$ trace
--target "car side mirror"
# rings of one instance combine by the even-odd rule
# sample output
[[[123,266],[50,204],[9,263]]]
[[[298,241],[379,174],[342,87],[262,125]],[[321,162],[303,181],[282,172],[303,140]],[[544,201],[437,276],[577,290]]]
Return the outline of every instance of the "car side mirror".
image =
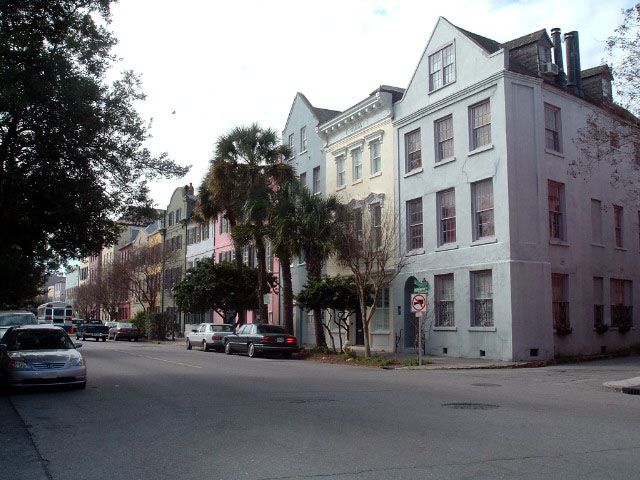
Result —
[[[81,348],[83,344],[81,343],[74,343],[74,347],[77,349]]]

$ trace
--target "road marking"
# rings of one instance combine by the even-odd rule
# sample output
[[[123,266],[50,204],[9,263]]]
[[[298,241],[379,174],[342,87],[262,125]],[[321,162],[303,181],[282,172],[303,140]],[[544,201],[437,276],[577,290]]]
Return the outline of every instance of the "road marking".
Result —
[[[202,366],[185,363],[168,360],[156,357],[153,357],[144,355],[136,354],[116,349],[115,351],[116,351],[127,354],[133,356],[161,361],[163,362],[181,366],[192,368],[203,368]]]

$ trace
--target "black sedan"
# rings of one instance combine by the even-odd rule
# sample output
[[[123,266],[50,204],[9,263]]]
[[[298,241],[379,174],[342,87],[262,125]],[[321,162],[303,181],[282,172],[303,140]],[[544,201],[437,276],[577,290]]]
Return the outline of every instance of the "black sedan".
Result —
[[[245,353],[250,357],[255,357],[260,354],[273,353],[277,353],[281,354],[286,358],[290,358],[293,353],[298,351],[299,349],[296,337],[287,334],[283,328],[275,325],[261,324],[247,324],[240,327],[236,333],[226,337],[225,349],[225,353],[229,354],[237,352]]]

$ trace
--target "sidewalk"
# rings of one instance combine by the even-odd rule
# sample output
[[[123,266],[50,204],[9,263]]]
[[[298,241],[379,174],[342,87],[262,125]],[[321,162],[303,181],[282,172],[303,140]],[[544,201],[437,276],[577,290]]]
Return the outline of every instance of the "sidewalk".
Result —
[[[514,368],[535,367],[540,366],[540,362],[512,362],[496,360],[490,360],[467,358],[436,356],[423,356],[423,366],[397,366],[396,369],[413,370],[454,370],[477,369],[493,369]],[[414,356],[406,358],[416,358]]]
[[[605,389],[619,392],[640,395],[640,377],[635,377],[627,379],[617,381],[613,381],[602,383]]]

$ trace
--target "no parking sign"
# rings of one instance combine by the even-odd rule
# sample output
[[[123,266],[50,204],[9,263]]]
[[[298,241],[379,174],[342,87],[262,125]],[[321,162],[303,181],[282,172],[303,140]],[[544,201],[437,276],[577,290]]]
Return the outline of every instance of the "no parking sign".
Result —
[[[411,308],[413,312],[420,313],[426,311],[427,305],[427,298],[426,294],[422,293],[415,293],[411,295]]]

